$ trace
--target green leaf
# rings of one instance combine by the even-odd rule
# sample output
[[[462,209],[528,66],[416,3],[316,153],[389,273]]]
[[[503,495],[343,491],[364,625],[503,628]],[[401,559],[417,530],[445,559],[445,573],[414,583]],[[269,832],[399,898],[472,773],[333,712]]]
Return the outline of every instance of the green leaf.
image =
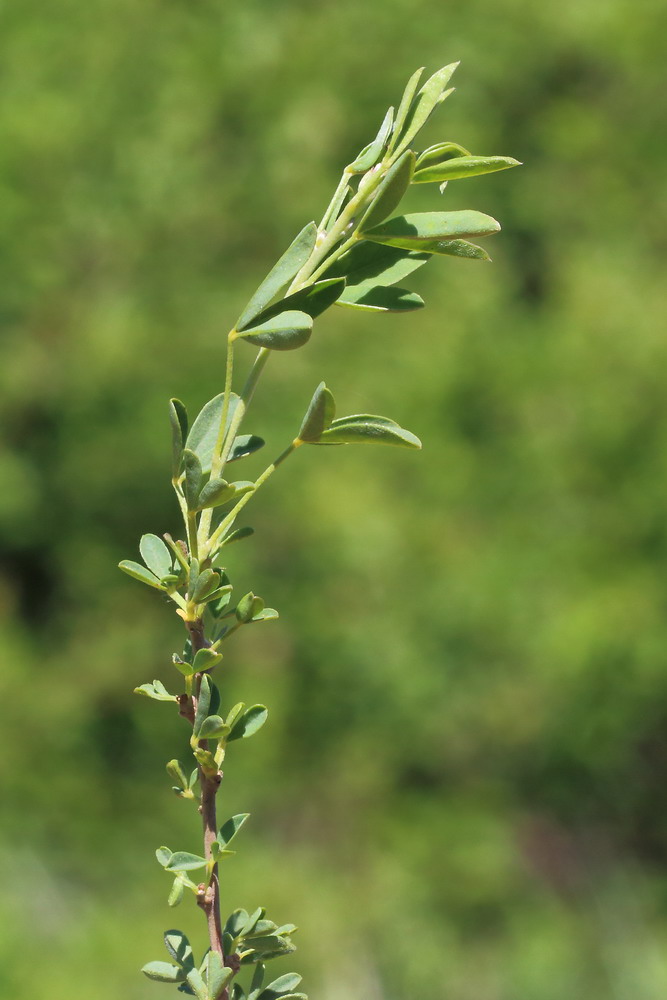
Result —
[[[227,460],[227,464],[234,461],[241,459],[250,455],[262,448],[266,442],[261,437],[251,434],[249,435],[242,435],[235,438]]]
[[[378,188],[372,201],[358,226],[359,232],[363,235],[365,230],[378,224],[388,217],[400,203],[411,182],[415,161],[415,155],[410,150],[406,150],[393,164],[388,170]]]
[[[321,434],[330,424],[335,416],[335,401],[332,394],[323,381],[316,388],[298,434],[298,438],[303,441],[317,440]]]
[[[207,987],[198,969],[194,968],[187,972],[187,982],[193,990],[198,999],[199,1000],[213,1000],[209,995]]]
[[[440,242],[437,254],[442,255],[453,256],[461,258],[487,261],[491,260],[490,256],[483,248],[464,240],[453,240]]]
[[[249,1000],[255,1000],[261,989],[263,983],[265,972],[265,967],[262,963],[258,963],[255,968],[251,982]]]
[[[396,116],[392,138],[389,148],[390,153],[393,150],[400,138],[421,77],[424,71],[424,67],[421,67],[413,73],[408,82],[402,96]]]
[[[217,715],[205,717],[198,731],[197,735],[199,739],[218,739],[222,738],[228,734],[229,728],[221,717]]]
[[[313,324],[313,320],[308,314],[298,311],[285,311],[256,326],[246,328],[241,332],[237,332],[236,338],[243,338],[255,346],[275,350],[292,350],[303,346],[310,338]]]
[[[436,165],[453,158],[464,157],[472,155],[469,150],[457,143],[451,142],[442,142],[431,146],[418,155],[416,166],[416,171]]]
[[[400,446],[417,449],[421,448],[421,442],[414,434],[387,420],[370,415],[356,415],[351,418],[347,417],[336,420],[328,430],[323,433],[318,444],[338,444],[371,443]]]
[[[161,866],[165,868],[169,862],[172,856],[173,852],[169,848],[162,846],[156,850],[156,857]]]
[[[364,173],[371,169],[379,160],[385,148],[392,130],[394,113],[394,108],[390,107],[387,111],[379,130],[374,140],[363,149],[352,163],[347,168],[348,172],[353,173]]]
[[[207,862],[205,858],[186,852],[179,851],[172,854],[172,855],[165,867],[169,871],[185,871],[196,870],[205,866]]]
[[[131,560],[123,560],[118,564],[120,569],[135,579],[156,589],[164,591],[158,579],[148,570],[143,566]]]
[[[266,957],[269,955],[273,956],[284,955],[294,952],[296,949],[295,945],[288,939],[277,935],[269,935],[262,937],[254,937],[248,941],[257,957],[263,956]]]
[[[204,720],[209,714],[211,699],[212,685],[208,674],[202,674],[200,686],[197,699],[197,706],[193,731],[196,736]]]
[[[282,300],[265,311],[258,319],[258,324],[263,324],[268,320],[287,311],[297,311],[309,315],[312,319],[316,318],[335,302],[344,289],[345,281],[341,278],[328,278],[307,286]]]
[[[423,183],[439,182],[478,176],[507,169],[522,164],[517,160],[511,157],[495,156],[490,157],[472,156],[464,156],[448,159],[439,164],[428,166],[415,172],[413,182],[418,184]]]
[[[416,293],[394,286],[389,287],[379,286],[368,288],[364,284],[361,288],[354,286],[348,289],[338,305],[378,312],[400,312],[411,311],[424,307],[424,300]]]
[[[203,602],[206,597],[214,593],[219,587],[221,578],[219,573],[210,569],[205,569],[199,575],[195,586],[190,595],[191,600],[195,603]]]
[[[270,608],[263,608],[260,612],[254,615],[251,620],[251,623],[253,623],[276,620],[280,617],[279,613],[277,610]]]
[[[231,709],[226,718],[226,724],[232,728],[239,717],[241,716],[245,709],[245,703],[239,702]]]
[[[177,759],[172,759],[167,763],[166,768],[167,772],[170,777],[181,789],[186,790],[188,787],[188,780],[181,764]]]
[[[159,579],[161,579],[171,573],[173,559],[170,552],[165,543],[157,536],[153,534],[145,534],[141,537],[140,544],[140,553],[149,570]]]
[[[134,689],[134,692],[158,701],[177,701],[176,696],[170,694],[159,680],[155,680],[150,684],[144,684]]]
[[[264,705],[254,705],[241,716],[232,727],[231,733],[228,738],[228,742],[242,738],[248,738],[259,730],[264,724],[268,716],[268,711]]]
[[[178,478],[180,471],[182,453],[188,430],[188,422],[187,411],[183,403],[176,398],[172,398],[169,403],[169,415],[172,432],[172,477],[174,480]]]
[[[235,939],[248,921],[249,915],[245,909],[236,909],[231,913],[226,922],[224,929],[225,933],[229,934],[233,940]]]
[[[193,755],[201,767],[205,774],[210,774],[215,775],[218,771],[218,766],[214,756],[210,751],[198,747],[193,750]]]
[[[208,647],[198,650],[193,661],[193,672],[201,673],[212,669],[220,663],[223,659],[223,655],[215,650]],[[210,700],[210,682],[207,676],[208,688],[208,696]],[[200,700],[203,695],[200,689]],[[204,683],[204,678],[202,678],[202,686]]]
[[[217,999],[234,974],[233,969],[224,966],[222,958],[216,950],[210,950],[206,957],[206,979],[210,996],[213,1000]]]
[[[236,323],[236,330],[240,331],[247,328],[285,287],[289,284],[306,262],[314,249],[317,236],[317,225],[310,221],[298,235],[256,291]]]
[[[183,659],[175,653],[172,657],[172,663],[184,676],[189,677],[194,673],[194,668],[193,664],[183,660]]]
[[[412,103],[405,122],[405,127],[399,142],[395,150],[396,154],[407,148],[425,124],[433,111],[444,97],[445,88],[459,63],[455,62],[444,67],[432,75],[422,87]]]
[[[234,530],[224,537],[221,544],[225,546],[232,544],[254,534],[254,529],[248,525]]]
[[[242,623],[247,623],[264,608],[264,603],[262,599],[249,592],[238,603],[235,612],[237,620]]]
[[[258,1000],[276,1000],[276,998],[284,996],[291,993],[301,983],[302,977],[298,974],[292,973],[283,975],[269,984],[259,995]]]
[[[244,936],[251,938],[254,936],[265,936],[268,934],[272,934],[278,930],[277,926],[273,921],[266,919],[259,919],[254,926],[252,930],[244,932]]]
[[[252,933],[260,920],[262,919],[266,911],[263,907],[259,907],[249,916],[248,920],[240,932],[240,936],[244,937]]]
[[[500,230],[500,225],[495,219],[478,212],[469,210],[464,211],[420,213],[396,217],[371,229],[363,234],[365,239],[392,246],[432,253],[442,252],[441,247],[442,242],[469,237],[490,235]]]
[[[223,824],[216,839],[222,848],[227,847],[247,820],[250,814],[246,813],[233,816]]]
[[[171,929],[164,933],[164,942],[167,950],[175,962],[186,969],[194,967],[194,959],[192,949],[188,938],[181,930]]]
[[[186,977],[185,971],[179,967],[160,961],[154,961],[146,964],[141,970],[148,978],[159,982],[172,983],[176,983],[183,982]]]
[[[213,508],[238,500],[242,496],[255,490],[255,485],[251,482],[228,483],[221,479],[215,479],[209,481],[203,488],[199,496],[198,509]]]
[[[201,463],[203,474],[210,471],[212,460],[220,429],[224,407],[225,393],[220,393],[208,402],[198,415],[187,438],[186,447],[197,455]],[[239,402],[239,396],[231,392],[226,421],[226,429],[229,428]]]
[[[197,508],[198,499],[201,488],[202,476],[202,466],[198,455],[192,451],[186,448],[183,453],[183,463],[185,471],[185,475],[184,494],[188,510],[195,511]]]
[[[183,898],[185,889],[185,884],[180,877],[175,877],[172,887],[167,900],[169,908],[173,908],[180,904]]]
[[[346,299],[348,290],[357,290],[362,287],[371,288],[378,285],[389,286],[404,278],[431,259],[430,254],[401,249],[363,240],[354,246],[333,265],[332,269],[339,268],[346,278],[347,286],[342,298]]]
[[[232,984],[231,991],[231,1000],[246,1000],[246,996],[245,992],[240,984],[237,981]]]

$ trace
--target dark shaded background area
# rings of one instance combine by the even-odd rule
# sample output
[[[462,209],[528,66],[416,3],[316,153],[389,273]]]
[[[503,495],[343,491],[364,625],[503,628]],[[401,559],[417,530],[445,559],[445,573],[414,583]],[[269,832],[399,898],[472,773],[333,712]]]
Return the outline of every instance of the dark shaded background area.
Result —
[[[167,885],[151,854],[160,843],[197,850],[196,820],[171,794],[163,762],[186,751],[185,734],[165,707],[132,696],[133,686],[171,673],[169,658],[182,639],[178,621],[154,595],[116,571],[145,531],[179,530],[169,482],[168,395],[184,398],[192,413],[222,387],[224,335],[255,286],[298,229],[322,212],[341,169],[370,137],[413,69],[461,59],[455,92],[424,139],[453,139],[480,153],[513,155],[526,163],[520,171],[450,184],[441,206],[485,210],[503,221],[490,267],[454,260],[433,261],[413,282],[428,301],[424,313],[380,320],[334,309],[307,348],[271,363],[248,430],[266,434],[270,454],[284,447],[321,377],[335,390],[342,412],[386,412],[421,436],[424,453],[315,448],[299,454],[253,505],[254,538],[230,550],[230,572],[242,593],[252,588],[281,610],[281,622],[240,636],[227,666],[229,700],[266,701],[271,725],[228,758],[223,810],[254,813],[244,842],[224,873],[228,907],[267,905],[278,920],[299,923],[301,951],[281,971],[298,968],[318,1000],[662,1000],[667,992],[667,617],[666,566],[667,424],[665,309],[665,9],[663,3],[385,0],[375,2],[63,0],[48,12],[39,0],[23,0],[0,13],[5,46],[0,74],[1,568],[0,608],[3,654],[0,992],[13,1000],[148,999],[168,990],[137,976],[136,968],[160,954],[162,929],[176,924],[204,944],[199,913],[166,908]],[[410,195],[413,211],[440,197],[430,190]]]

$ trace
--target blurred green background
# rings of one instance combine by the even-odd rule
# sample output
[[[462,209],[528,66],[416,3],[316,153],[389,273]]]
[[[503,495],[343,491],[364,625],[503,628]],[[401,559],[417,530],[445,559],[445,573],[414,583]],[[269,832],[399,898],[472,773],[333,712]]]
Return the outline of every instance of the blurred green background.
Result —
[[[238,856],[224,868],[223,894],[228,907],[267,905],[275,919],[300,924],[300,953],[273,967],[304,972],[313,1000],[663,1000],[667,992],[667,523],[665,96],[667,9],[659,0],[510,0],[240,1],[202,0],[23,0],[3,5],[0,122],[1,417],[0,482],[2,680],[0,993],[13,1000],[150,1000],[168,992],[135,971],[161,952],[161,931],[179,925],[203,948],[203,922],[193,906],[167,910],[167,883],[151,854],[158,844],[197,850],[196,816],[170,793],[163,762],[186,751],[184,730],[164,707],[132,696],[135,684],[169,676],[182,629],[160,598],[118,572],[117,561],[135,557],[140,533],[180,530],[170,487],[166,398],[176,394],[194,411],[222,388],[224,335],[255,286],[305,221],[320,216],[343,166],[364,145],[416,66],[437,67],[460,58],[455,94],[440,110],[423,141],[457,140],[478,153],[512,155],[526,163],[519,171],[452,183],[441,203],[435,188],[415,192],[408,207],[476,208],[502,220],[490,267],[450,259],[432,262],[412,283],[428,301],[424,313],[379,319],[339,309],[326,314],[307,349],[273,359],[247,429],[267,435],[270,454],[285,446],[321,377],[334,389],[342,412],[385,412],[421,436],[425,451],[303,449],[251,506],[255,538],[230,550],[230,573],[242,593],[251,588],[281,610],[281,622],[243,633],[228,656],[227,697],[268,703],[271,725],[228,758],[222,811],[254,814]]]

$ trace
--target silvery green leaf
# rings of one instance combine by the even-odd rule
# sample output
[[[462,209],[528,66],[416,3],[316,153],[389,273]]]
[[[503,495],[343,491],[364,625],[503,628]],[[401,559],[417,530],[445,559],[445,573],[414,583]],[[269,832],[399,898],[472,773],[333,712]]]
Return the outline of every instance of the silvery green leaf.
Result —
[[[165,946],[173,960],[183,967],[187,969],[194,966],[194,959],[191,945],[186,935],[180,930],[172,929],[165,932],[164,937]]]
[[[185,885],[183,881],[180,877],[176,877],[172,885],[167,901],[169,908],[174,908],[179,905],[183,898],[185,889]]]
[[[301,231],[256,291],[236,323],[236,330],[241,331],[248,327],[272,301],[293,279],[306,262],[314,249],[317,236],[317,225],[312,221]]]
[[[196,510],[202,481],[202,465],[196,453],[186,448],[183,453],[183,464],[185,472],[184,494],[188,510],[192,511]]]
[[[173,562],[171,553],[164,542],[157,536],[153,534],[144,534],[141,538],[139,547],[141,555],[148,569],[159,579],[166,577],[171,571]]]
[[[123,560],[118,564],[120,569],[135,579],[151,587],[164,591],[158,579],[147,569],[143,566],[131,560]]]
[[[220,716],[215,715],[206,717],[203,721],[197,733],[198,739],[220,739],[227,735],[231,731]]]
[[[205,404],[195,420],[186,440],[186,448],[195,453],[199,459],[203,473],[209,472],[211,467],[213,454],[220,430],[224,405],[225,393],[220,393]],[[239,396],[231,392],[225,421],[227,429],[230,425],[239,402]]]
[[[237,332],[235,339],[240,338],[246,340],[255,346],[272,350],[292,350],[301,347],[310,339],[313,323],[312,317],[304,312],[287,310],[255,326],[246,327],[242,332]]]
[[[324,382],[321,382],[316,389],[304,418],[297,437],[303,441],[317,440],[322,432],[329,426],[335,416],[335,401],[333,395]]]
[[[393,218],[367,231],[363,236],[367,240],[405,249],[431,253],[442,253],[441,243],[457,239],[465,239],[471,236],[484,236],[494,234],[500,230],[500,224],[491,217],[475,211],[465,210],[459,211],[410,214]]]
[[[178,983],[184,981],[186,977],[185,971],[179,967],[165,962],[157,961],[153,961],[144,965],[141,971],[149,978],[158,982],[173,983]]]
[[[216,950],[210,950],[206,957],[206,980],[209,994],[212,1000],[217,1000],[217,999],[234,974],[233,968],[225,967],[221,955]]]

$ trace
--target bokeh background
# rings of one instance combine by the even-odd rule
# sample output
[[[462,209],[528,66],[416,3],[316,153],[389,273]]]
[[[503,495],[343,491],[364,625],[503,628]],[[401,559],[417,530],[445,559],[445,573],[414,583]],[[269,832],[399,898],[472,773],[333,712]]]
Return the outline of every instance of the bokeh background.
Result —
[[[504,222],[489,265],[443,259],[414,277],[428,309],[406,317],[375,318],[340,309],[326,314],[308,348],[273,360],[247,429],[267,436],[269,454],[284,447],[321,377],[334,389],[342,412],[384,412],[421,435],[425,451],[303,449],[251,506],[255,537],[230,550],[230,572],[242,593],[251,588],[281,610],[281,622],[243,633],[228,658],[226,695],[271,706],[270,726],[229,755],[222,810],[253,813],[236,858],[225,867],[223,893],[229,907],[267,905],[275,919],[300,924],[300,951],[273,968],[302,971],[314,1000],[663,1000],[667,990],[667,408],[665,128],[667,10],[661,0],[470,0],[462,4],[429,0],[237,0],[23,0],[2,6],[0,193],[0,487],[2,673],[0,993],[13,1000],[150,1000],[171,990],[143,979],[136,969],[161,953],[161,931],[180,925],[203,947],[202,920],[193,906],[167,910],[167,883],[151,854],[160,843],[196,851],[200,836],[195,815],[171,794],[163,762],[186,751],[184,731],[164,706],[135,698],[132,687],[156,676],[168,683],[182,630],[158,596],[117,572],[118,560],[135,557],[140,533],[179,530],[169,482],[168,396],[182,397],[193,412],[222,387],[224,334],[258,282],[305,221],[319,217],[342,168],[367,141],[415,67],[461,60],[456,91],[429,127],[425,142],[453,139],[480,153],[513,155],[526,163],[520,171],[453,183],[440,203],[436,188],[415,192],[409,207],[477,208]]]

